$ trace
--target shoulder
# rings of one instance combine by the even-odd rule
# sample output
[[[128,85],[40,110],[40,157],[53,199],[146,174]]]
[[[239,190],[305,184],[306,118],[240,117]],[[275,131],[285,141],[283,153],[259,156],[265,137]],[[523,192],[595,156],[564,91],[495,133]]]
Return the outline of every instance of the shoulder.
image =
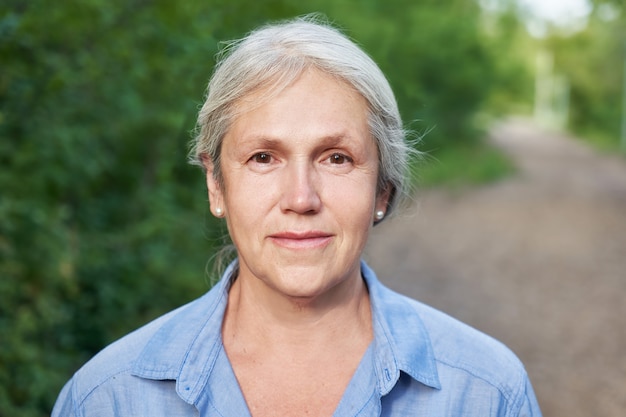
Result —
[[[169,337],[173,338],[187,333],[192,337],[194,322],[188,318],[205,305],[206,295],[161,316],[107,346],[81,367],[68,382],[61,392],[55,405],[53,416],[70,415],[63,411],[59,414],[56,410],[79,410],[88,398],[108,395],[104,391],[115,390],[124,390],[124,386],[133,382],[134,370],[139,362],[144,358],[151,345],[159,344],[163,354],[172,357],[182,353],[167,341]]]
[[[411,305],[427,330],[436,360],[443,365],[462,370],[484,380],[499,386],[507,385],[512,379],[524,378],[526,374],[523,365],[516,355],[504,344],[490,336],[438,310],[414,300],[407,299],[407,303]]]
[[[127,407],[141,403],[144,411],[151,407],[157,410],[163,402],[172,403],[170,395],[178,395],[176,382],[183,371],[194,368],[186,362],[189,357],[207,359],[208,343],[219,344],[221,324],[226,303],[231,272],[236,265],[233,263],[228,267],[220,281],[201,297],[156,319],[106,347],[78,370],[62,390],[55,405],[53,416],[80,415],[80,411],[88,401],[91,408],[101,406],[109,406],[112,401],[119,405],[128,402]],[[198,376],[189,370],[185,376],[193,378]],[[147,411],[143,415],[158,415]],[[172,391],[172,383],[175,387]]]
[[[382,284],[371,269],[363,265],[363,275],[367,282],[376,319],[381,325],[381,334],[394,352],[395,359],[401,366],[402,370],[422,382],[434,387],[445,389],[445,385],[459,387],[462,381],[475,387],[482,386],[500,392],[504,397],[513,398],[526,388],[527,374],[521,362],[513,352],[502,343],[480,331],[432,307],[393,291]]]
[[[70,382],[72,394],[76,397],[75,400],[80,403],[94,390],[108,381],[121,375],[130,374],[135,362],[151,339],[164,325],[178,314],[183,309],[182,307],[159,317],[107,346],[87,362],[75,373]]]
[[[520,407],[532,395],[527,373],[521,361],[507,346],[490,336],[434,308],[412,299],[392,292],[396,302],[404,305],[407,310],[411,312],[410,319],[415,326],[423,326],[430,343],[442,390],[455,390],[459,392],[496,392],[513,408]],[[401,334],[397,337],[402,338]]]

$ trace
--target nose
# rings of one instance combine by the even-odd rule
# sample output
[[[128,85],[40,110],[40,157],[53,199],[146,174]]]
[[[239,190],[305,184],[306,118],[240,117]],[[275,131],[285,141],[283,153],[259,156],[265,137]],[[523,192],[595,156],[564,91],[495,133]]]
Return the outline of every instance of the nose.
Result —
[[[300,214],[313,214],[319,212],[322,202],[319,193],[319,178],[312,164],[307,161],[294,161],[283,171],[283,177],[281,207],[283,212],[292,212]]]

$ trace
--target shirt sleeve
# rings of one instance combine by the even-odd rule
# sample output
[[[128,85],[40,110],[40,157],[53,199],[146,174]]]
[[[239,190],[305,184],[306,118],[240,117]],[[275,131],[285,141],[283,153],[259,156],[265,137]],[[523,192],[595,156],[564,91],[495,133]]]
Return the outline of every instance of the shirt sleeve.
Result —
[[[74,405],[74,401],[72,393],[73,379],[67,382],[61,391],[55,403],[54,407],[52,411],[51,417],[78,417]]]
[[[522,404],[519,412],[517,417],[542,417],[542,416],[535,394],[529,379],[527,376],[526,381],[526,386],[524,400]]]

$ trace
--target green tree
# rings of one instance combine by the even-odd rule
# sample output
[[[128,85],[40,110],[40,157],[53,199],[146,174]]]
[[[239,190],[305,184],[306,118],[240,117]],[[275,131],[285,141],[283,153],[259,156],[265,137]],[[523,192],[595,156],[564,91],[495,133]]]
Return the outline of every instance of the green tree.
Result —
[[[349,28],[348,32],[362,43],[387,75],[396,94],[404,120],[420,132],[430,131],[425,138],[424,147],[429,150],[475,140],[479,136],[474,121],[475,114],[481,109],[490,93],[494,80],[494,62],[481,29],[481,10],[477,2],[462,0],[442,2],[433,0],[416,2],[404,0],[389,0],[384,2],[364,2],[358,14],[354,13],[351,2],[336,2],[328,8],[339,23]]]
[[[626,48],[626,21],[622,2],[597,1],[586,28],[572,35],[553,31],[550,37],[546,39],[545,44],[554,53],[556,70],[567,75],[571,86],[570,115],[570,126],[573,131],[596,142],[600,146],[615,150],[619,144],[622,110],[622,94]]]
[[[472,1],[363,1],[356,10],[352,1],[315,0],[306,4],[294,0],[173,2],[161,0],[68,0],[52,5],[43,0],[5,0],[0,6],[0,225],[0,393],[0,415],[32,417],[47,415],[57,394],[74,369],[108,343],[162,313],[202,294],[210,285],[202,270],[226,232],[208,213],[203,179],[198,170],[186,164],[187,144],[220,41],[239,37],[263,22],[315,11],[325,12],[362,43],[389,76],[406,121],[420,120],[418,129],[436,128],[428,136],[427,147],[472,140],[473,118],[487,96],[494,79],[493,57],[478,28],[479,9]]]
[[[205,202],[201,176],[185,163],[186,146],[195,111],[217,47],[212,35],[213,18],[186,24],[199,9],[139,2],[69,1],[51,8],[43,1],[4,3],[0,23],[0,107],[0,190],[0,332],[4,335],[0,351],[0,415],[45,416],[68,373],[111,340],[157,314],[189,299],[207,286],[201,276],[205,256],[203,229],[213,238],[213,224],[201,228]]]

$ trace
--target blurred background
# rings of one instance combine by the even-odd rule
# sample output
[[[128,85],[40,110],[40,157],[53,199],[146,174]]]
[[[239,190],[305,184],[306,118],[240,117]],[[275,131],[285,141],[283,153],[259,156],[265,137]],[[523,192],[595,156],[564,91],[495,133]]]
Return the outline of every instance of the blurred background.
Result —
[[[393,287],[442,309],[504,341],[525,361],[546,416],[626,416],[626,316],[622,299],[626,289],[626,168],[626,10],[622,0],[419,0],[267,0],[212,0],[175,2],[160,0],[65,0],[61,2],[5,0],[0,4],[0,416],[47,416],[60,389],[78,367],[107,344],[157,316],[201,295],[211,286],[211,259],[227,231],[209,215],[201,170],[186,164],[187,147],[221,41],[237,38],[264,22],[320,11],[355,40],[378,62],[393,86],[407,127],[424,136],[419,147],[428,154],[415,170],[419,216],[408,215],[376,228],[377,244],[369,255]]]

